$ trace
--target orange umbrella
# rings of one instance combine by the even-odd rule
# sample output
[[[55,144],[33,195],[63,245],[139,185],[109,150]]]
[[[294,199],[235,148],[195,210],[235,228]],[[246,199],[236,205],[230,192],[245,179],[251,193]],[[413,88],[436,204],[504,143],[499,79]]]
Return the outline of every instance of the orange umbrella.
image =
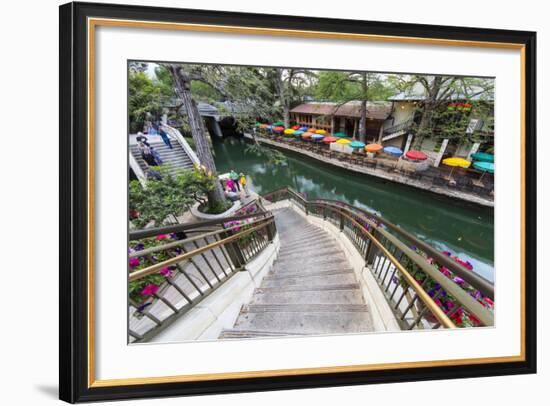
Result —
[[[368,152],[378,152],[382,150],[383,148],[383,146],[379,144],[369,144],[365,146],[365,150]]]
[[[304,132],[301,136],[302,138],[307,139],[312,138],[310,137],[314,134],[310,132]]]
[[[318,130],[315,128],[310,128],[306,131],[313,133],[314,133]]]

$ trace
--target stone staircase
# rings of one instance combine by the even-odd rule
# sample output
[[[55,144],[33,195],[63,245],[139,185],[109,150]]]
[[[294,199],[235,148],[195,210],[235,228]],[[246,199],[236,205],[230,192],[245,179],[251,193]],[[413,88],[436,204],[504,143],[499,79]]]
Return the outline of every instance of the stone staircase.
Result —
[[[162,141],[153,141],[149,140],[149,144],[158,152],[163,162],[163,166],[170,166],[172,174],[175,174],[179,168],[188,169],[193,167],[193,162],[185,150],[181,146],[177,140],[172,138],[171,143],[173,149],[171,149]],[[138,145],[136,144],[130,144],[130,151],[143,171],[145,171],[145,163],[141,156]]]
[[[279,254],[273,268],[255,291],[250,302],[243,306],[233,328],[222,332],[221,339],[317,334],[334,334],[355,333],[373,331],[372,320],[355,275],[336,240],[325,231],[318,227],[309,223],[293,209],[286,208],[274,211],[276,223],[281,243]]]

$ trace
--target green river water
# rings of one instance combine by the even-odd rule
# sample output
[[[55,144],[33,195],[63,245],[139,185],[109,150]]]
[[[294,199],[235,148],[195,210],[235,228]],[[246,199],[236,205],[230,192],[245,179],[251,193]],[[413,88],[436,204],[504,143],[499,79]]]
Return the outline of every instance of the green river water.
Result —
[[[266,163],[266,158],[245,152],[246,144],[238,139],[226,138],[224,142],[214,144],[215,160],[219,174],[234,169],[238,172],[243,172],[248,176],[250,189],[261,194],[283,187],[288,186],[299,192],[305,193],[308,198],[323,198],[343,201],[376,213],[405,229],[440,250],[447,250],[472,263],[476,272],[490,280],[494,281],[494,231],[493,210],[424,191],[335,167],[299,154],[285,151],[287,158],[287,164],[276,166]]]

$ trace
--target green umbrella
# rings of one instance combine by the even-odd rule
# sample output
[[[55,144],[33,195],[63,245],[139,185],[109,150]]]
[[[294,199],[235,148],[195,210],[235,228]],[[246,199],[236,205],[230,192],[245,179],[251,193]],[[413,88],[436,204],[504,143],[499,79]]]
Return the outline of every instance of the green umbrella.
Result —
[[[274,123],[271,125],[276,126],[284,126],[284,123],[280,121]]]
[[[477,169],[482,171],[483,173],[479,179],[480,182],[485,174],[486,173],[494,173],[494,163],[491,162],[477,161],[473,163],[473,167]]]
[[[344,138],[348,136],[344,133],[342,132],[338,132],[336,133],[332,136],[339,138]]]
[[[361,149],[365,147],[365,144],[363,142],[357,141],[353,141],[348,145],[351,147],[355,149]]]
[[[472,159],[476,161],[485,162],[491,163],[494,162],[494,155],[492,154],[481,152],[477,152],[471,156]]]

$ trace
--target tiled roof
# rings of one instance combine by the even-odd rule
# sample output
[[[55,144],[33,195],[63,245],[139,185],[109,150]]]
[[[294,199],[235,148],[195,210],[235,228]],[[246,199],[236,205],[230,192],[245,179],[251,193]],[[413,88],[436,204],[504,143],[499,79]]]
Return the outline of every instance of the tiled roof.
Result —
[[[338,103],[326,102],[315,102],[305,103],[297,106],[290,111],[293,113],[309,114],[318,115],[329,115],[359,118],[360,116],[360,102],[356,101],[352,101],[342,105]],[[391,111],[391,104],[384,102],[369,102],[367,105],[367,117],[370,118],[380,120],[385,120],[389,115]]]

